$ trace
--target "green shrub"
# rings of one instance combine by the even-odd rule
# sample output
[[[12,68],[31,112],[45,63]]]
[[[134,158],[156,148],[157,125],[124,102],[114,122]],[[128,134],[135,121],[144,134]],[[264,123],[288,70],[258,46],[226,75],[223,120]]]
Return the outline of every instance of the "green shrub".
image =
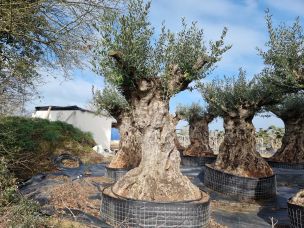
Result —
[[[0,224],[6,227],[44,227],[48,224],[48,220],[39,212],[40,208],[38,204],[23,197],[19,192],[17,187],[16,180],[13,175],[8,169],[8,165],[6,161],[3,157],[0,157]]]
[[[69,124],[58,121],[52,122],[44,119],[19,117],[0,117],[0,157],[4,157],[7,161],[8,169],[13,172],[16,177],[20,180],[26,179],[38,173],[52,170],[54,167],[52,163],[52,158],[56,155],[64,151],[66,151],[78,156],[83,153],[92,152],[92,148],[95,144],[91,134],[85,133]]]

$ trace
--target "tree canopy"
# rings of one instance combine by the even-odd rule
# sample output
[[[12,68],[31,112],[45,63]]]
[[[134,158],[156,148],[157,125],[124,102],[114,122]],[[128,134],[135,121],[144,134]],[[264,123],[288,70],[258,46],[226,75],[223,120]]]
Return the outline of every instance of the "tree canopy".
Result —
[[[99,0],[78,1],[62,0],[2,0],[0,3],[0,105],[3,107],[8,105],[13,106],[17,105],[21,98],[24,100],[34,94],[35,84],[41,82],[40,72],[57,69],[63,70],[67,74],[72,67],[79,67],[85,59],[95,41],[94,38],[94,24],[100,24],[99,16],[105,9],[109,10],[109,7],[113,7],[119,1]]]
[[[228,115],[233,116],[239,116],[241,109],[248,110],[251,115],[252,115],[261,110],[261,107],[268,104],[272,104],[279,101],[282,96],[282,90],[278,89],[269,83],[263,83],[264,77],[269,77],[261,74],[256,76],[251,80],[246,80],[246,72],[240,69],[239,73],[237,77],[226,77],[220,80],[213,80],[211,83],[203,85],[204,84],[199,85],[199,88],[203,96],[208,102],[216,111],[219,116],[224,116]]]
[[[138,88],[140,80],[157,80],[157,85],[163,89],[163,96],[165,100],[178,92],[187,88],[192,81],[201,79],[213,68],[215,63],[220,59],[222,54],[230,48],[230,46],[224,46],[224,38],[228,29],[225,28],[220,39],[215,42],[210,42],[210,48],[208,49],[203,40],[203,31],[197,27],[197,23],[192,23],[189,27],[183,18],[181,31],[176,34],[169,30],[163,25],[158,39],[155,38],[155,31],[148,19],[150,1],[146,4],[141,0],[131,0],[128,5],[128,9],[123,15],[119,16],[113,11],[109,12],[104,15],[106,23],[101,24],[99,28],[101,38],[94,63],[97,71],[120,90],[127,100],[134,89]]]
[[[266,21],[269,35],[269,39],[266,44],[267,50],[265,51],[259,49],[259,53],[263,58],[266,65],[265,70],[266,74],[273,74],[277,76],[271,82],[286,88],[287,89],[292,92],[304,89],[304,36],[303,29],[300,22],[298,17],[293,24],[294,25],[288,26],[283,23],[276,27],[273,27],[272,18],[268,11],[266,14]]]
[[[188,122],[192,122],[199,121],[200,119],[208,117],[212,120],[214,117],[214,115],[210,106],[204,107],[202,106],[198,103],[193,103],[189,106],[185,105],[178,105],[176,109],[176,115],[188,121]]]
[[[117,119],[119,119],[121,114],[126,111],[129,110],[129,106],[127,102],[123,96],[122,95],[120,91],[113,86],[109,85],[110,86],[105,86],[105,87],[102,91],[98,90],[94,91],[94,96],[93,100],[94,100],[95,107],[97,107],[97,112],[98,114],[102,113],[103,115],[105,111],[106,111],[108,115],[112,116]]]
[[[284,120],[289,119],[293,119],[294,117],[299,118],[302,114],[304,117],[304,95],[302,92],[298,92],[300,93],[286,95],[284,99],[280,103],[275,105],[267,106],[266,109],[272,112],[278,116],[280,118]]]

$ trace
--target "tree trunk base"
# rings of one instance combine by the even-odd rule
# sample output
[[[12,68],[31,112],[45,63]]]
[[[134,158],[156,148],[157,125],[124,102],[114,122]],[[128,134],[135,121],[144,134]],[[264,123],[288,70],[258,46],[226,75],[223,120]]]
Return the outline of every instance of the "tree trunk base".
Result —
[[[303,135],[304,122],[303,117],[299,117],[297,118],[284,120],[285,128],[285,133],[282,140],[282,145],[280,149],[270,158],[271,160],[276,162],[291,163],[299,164],[300,163],[304,163],[304,133]]]
[[[183,155],[185,156],[202,157],[210,157],[215,156],[213,152],[211,151],[207,151],[205,150],[203,151],[198,148],[192,147],[189,148],[188,146],[188,148],[184,150]]]
[[[201,193],[198,187],[192,184],[188,177],[184,176],[179,172],[169,172],[162,177],[159,177],[159,174],[155,173],[154,170],[145,168],[144,170],[140,167],[131,170],[121,179],[117,181],[113,188],[113,192],[118,195],[129,198],[138,200],[157,201],[159,202],[164,201],[172,202],[177,201],[193,200],[197,200],[201,198]],[[207,193],[203,198],[208,198]]]
[[[111,191],[111,187],[104,189],[102,196],[103,199],[101,209],[101,216],[106,222],[114,227],[121,227],[122,224],[127,227],[135,228],[136,227],[187,227],[191,228],[202,227],[209,227],[210,201],[206,193],[201,192],[202,196],[198,201],[178,202],[151,202],[122,198]]]

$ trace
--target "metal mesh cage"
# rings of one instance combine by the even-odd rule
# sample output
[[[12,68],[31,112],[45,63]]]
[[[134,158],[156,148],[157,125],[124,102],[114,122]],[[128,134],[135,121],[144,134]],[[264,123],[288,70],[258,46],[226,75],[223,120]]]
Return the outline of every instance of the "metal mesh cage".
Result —
[[[272,167],[277,168],[292,169],[303,169],[304,171],[304,163],[288,163],[278,162],[272,161],[268,161],[268,164]]]
[[[275,175],[269,177],[263,178],[252,178],[237,176],[220,171],[212,168],[208,165],[206,165],[203,183],[207,187],[213,190],[227,195],[231,195],[235,197],[240,200],[255,200],[268,199],[272,198],[276,196],[276,179]]]
[[[181,156],[181,165],[188,166],[204,166],[206,164],[210,164],[214,162],[215,162],[216,158],[215,156],[213,157],[203,157],[187,156]]]
[[[133,200],[113,197],[103,192],[102,195],[101,218],[114,227],[126,227],[131,228],[136,227],[153,228],[151,227],[164,228],[176,227],[183,228],[197,228],[208,227],[210,213],[209,209],[210,201],[206,202],[176,202],[164,203]]]
[[[290,222],[290,224],[291,228],[304,228],[304,207],[298,205],[292,204],[288,202],[288,214]]]
[[[106,177],[113,179],[115,181],[116,181],[121,177],[125,175],[130,169],[118,168],[119,169],[113,168],[111,168],[107,166],[105,167],[106,173]]]

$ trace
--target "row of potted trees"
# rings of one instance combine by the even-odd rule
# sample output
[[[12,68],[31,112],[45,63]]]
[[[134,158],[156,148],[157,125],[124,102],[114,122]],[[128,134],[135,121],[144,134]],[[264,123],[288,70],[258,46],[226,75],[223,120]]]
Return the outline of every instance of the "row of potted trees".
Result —
[[[242,198],[261,199],[275,196],[276,186],[274,174],[271,167],[256,151],[255,131],[252,121],[255,114],[265,109],[272,111],[277,114],[290,104],[301,99],[304,86],[303,65],[303,32],[298,21],[291,27],[284,26],[273,28],[270,15],[266,15],[269,33],[268,50],[259,51],[265,62],[265,69],[250,81],[246,80],[246,73],[241,69],[237,77],[214,81],[206,85],[199,82],[210,73],[221,56],[232,47],[223,43],[228,29],[224,28],[219,40],[207,47],[203,39],[203,33],[194,22],[189,27],[183,19],[181,32],[174,33],[163,26],[158,39],[155,41],[154,29],[148,19],[150,3],[145,3],[141,0],[131,0],[122,16],[110,11],[102,15],[108,19],[99,29],[101,38],[96,52],[95,63],[95,70],[103,75],[106,81],[106,90],[95,92],[95,100],[100,110],[105,110],[117,120],[121,138],[119,151],[107,169],[110,176],[116,170],[128,172],[118,179],[113,186],[104,190],[102,208],[104,218],[113,225],[124,223],[131,227],[171,226],[190,227],[207,227],[209,218],[209,195],[203,192],[181,173],[180,166],[181,159],[175,130],[177,122],[182,118],[189,120],[191,145],[184,150],[186,156],[211,157],[212,153],[208,141],[208,124],[216,115],[224,118],[225,137],[215,162],[206,166],[205,185],[217,191],[236,195]],[[282,157],[295,154],[293,161],[301,162],[303,151],[302,127],[298,127],[303,118],[300,111],[291,112],[287,111],[291,121],[283,140],[284,148],[273,158],[277,161],[286,161]],[[194,104],[190,109],[180,107],[174,117],[169,111],[169,103],[171,98],[182,91],[189,89],[193,81],[208,104],[205,110]],[[293,94],[291,99],[288,94]]]

